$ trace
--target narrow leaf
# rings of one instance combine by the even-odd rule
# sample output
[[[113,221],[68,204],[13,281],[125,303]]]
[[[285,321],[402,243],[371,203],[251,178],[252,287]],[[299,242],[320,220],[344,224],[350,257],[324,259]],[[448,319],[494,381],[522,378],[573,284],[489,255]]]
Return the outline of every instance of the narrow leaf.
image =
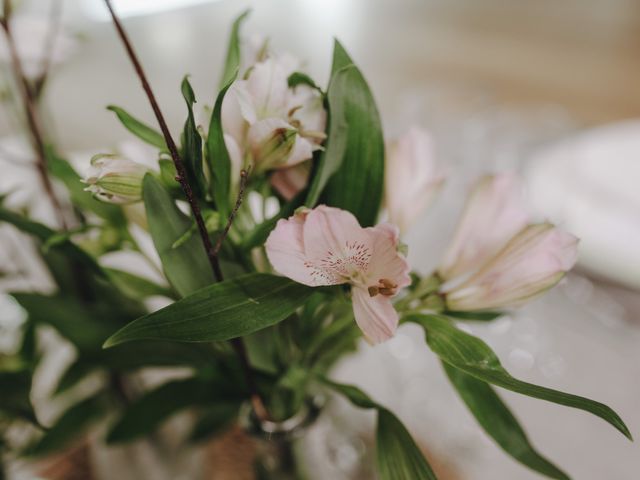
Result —
[[[143,181],[143,196],[150,233],[157,251],[161,259],[167,278],[180,295],[184,296],[214,282],[214,278],[208,263],[205,251],[200,238],[194,235],[177,248],[173,248],[174,243],[192,227],[193,221],[179,210],[169,193],[164,188],[153,176],[148,174]]]
[[[482,427],[496,442],[503,450],[519,462],[535,471],[554,479],[561,480],[569,480],[570,477],[555,466],[536,451],[529,441],[523,429],[509,409],[490,385],[473,377],[454,367],[443,362],[444,369],[449,379],[471,412]]]
[[[323,200],[326,204],[348,210],[355,214],[363,226],[369,226],[375,223],[382,197],[384,169],[384,143],[380,119],[374,99],[364,78],[356,66],[351,63],[333,72],[327,94],[329,113],[328,142],[316,169],[306,202],[307,206],[312,207],[318,202],[324,190]],[[346,64],[348,57],[337,41],[334,53],[334,66]]]
[[[164,151],[168,151],[165,140],[162,134],[156,130],[133,117],[123,109],[116,106],[110,105],[106,109],[113,111],[124,126],[128,130],[143,141]]]
[[[202,147],[202,138],[197,128],[193,111],[193,106],[196,102],[196,97],[186,75],[182,82],[181,90],[187,106],[188,112],[188,116],[184,127],[182,152],[184,164],[187,171],[188,179],[193,188],[199,196],[204,196],[206,189],[206,183],[203,170]]]
[[[284,320],[306,301],[314,290],[281,277],[257,273],[243,276],[208,286],[158,311],[138,319],[126,326],[106,341],[105,348],[128,341],[143,339],[159,339],[190,342],[201,342],[227,340],[250,334]]]
[[[382,406],[371,400],[367,394],[357,387],[333,382],[325,378],[321,378],[322,382],[348,399],[357,407],[368,409],[375,408],[378,413],[378,418],[376,436],[376,463],[380,480],[437,480],[435,475],[424,456],[405,427],[394,414]]]
[[[211,117],[209,127],[206,146],[207,150],[207,158],[210,174],[211,172],[211,183],[212,195],[219,213],[222,218],[227,218],[230,212],[231,170],[231,163],[224,137],[221,115],[224,98],[229,88],[235,79],[235,72],[228,83],[222,88],[217,97]]]
[[[74,405],[61,415],[54,424],[44,435],[34,447],[30,450],[30,454],[39,456],[60,450],[67,446],[83,432],[93,423],[106,413],[106,407],[104,399],[101,394],[82,401]]]
[[[436,480],[436,476],[427,462],[424,456],[407,430],[395,415],[386,409],[379,409],[376,439],[376,462],[380,480]]]
[[[606,421],[630,439],[632,438],[630,432],[620,417],[609,407],[601,403],[582,397],[543,387],[521,381],[513,377],[504,369],[495,353],[481,340],[456,328],[448,318],[436,315],[410,315],[405,320],[420,324],[425,328],[427,342],[429,346],[443,361],[464,372],[483,381],[524,395],[583,410],[599,417]]]
[[[159,425],[171,416],[193,405],[206,404],[215,400],[215,393],[210,382],[192,378],[191,379],[171,381],[145,394],[127,408],[122,415],[111,428],[107,436],[107,443],[113,444],[131,441],[148,434],[155,430]]]
[[[314,81],[310,76],[304,73],[300,72],[293,72],[288,78],[288,85],[290,88],[294,88],[299,85],[306,85],[314,89],[323,94],[322,90]]]
[[[150,296],[165,296],[171,298],[175,298],[175,293],[171,289],[157,284],[147,279],[125,271],[117,269],[105,268],[104,271],[112,282],[127,296],[134,299],[143,299]]]
[[[36,416],[30,401],[31,379],[31,373],[27,370],[20,370],[16,371],[0,371],[0,412],[25,419],[37,424]]]
[[[240,44],[240,29],[242,24],[251,11],[246,9],[233,23],[230,35],[227,52],[223,74],[220,83],[220,88],[222,88],[230,83],[238,70],[241,61]]]

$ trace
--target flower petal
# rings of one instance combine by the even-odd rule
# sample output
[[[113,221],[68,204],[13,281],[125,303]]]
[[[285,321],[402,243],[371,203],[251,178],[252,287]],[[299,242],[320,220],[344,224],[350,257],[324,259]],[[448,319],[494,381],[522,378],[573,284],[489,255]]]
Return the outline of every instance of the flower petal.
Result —
[[[373,344],[380,343],[394,336],[398,323],[398,315],[391,302],[390,298],[382,295],[378,295],[371,297],[366,289],[355,287],[352,288],[352,297],[353,309],[356,322],[368,341]]]
[[[377,285],[381,279],[388,279],[397,285],[398,289],[408,286],[411,282],[410,275],[410,267],[404,256],[400,254],[397,250],[399,239],[399,232],[397,227],[387,223],[383,223],[366,229],[370,236],[373,247],[373,252],[367,273],[368,282],[367,286]]]

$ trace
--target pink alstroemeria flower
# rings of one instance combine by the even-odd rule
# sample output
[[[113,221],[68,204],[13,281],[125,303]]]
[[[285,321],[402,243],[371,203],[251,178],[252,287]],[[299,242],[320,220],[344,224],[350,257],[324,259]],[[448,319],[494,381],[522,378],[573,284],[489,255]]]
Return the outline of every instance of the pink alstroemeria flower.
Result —
[[[439,276],[446,281],[463,276],[469,276],[488,261],[504,247],[510,239],[529,223],[529,216],[526,210],[520,184],[516,176],[511,174],[499,174],[481,177],[474,186],[467,200],[465,208],[453,238],[438,269]]]
[[[391,143],[387,149],[385,169],[385,203],[390,221],[398,226],[404,234],[431,203],[443,185],[445,178],[444,172],[437,163],[434,148],[432,136],[425,130],[417,127],[413,127],[396,141]]]
[[[397,251],[398,241],[398,229],[390,224],[381,224],[374,227],[362,228],[351,213],[340,209],[319,205],[316,209],[300,211],[288,219],[281,219],[267,240],[266,247],[267,256],[277,272],[297,282],[313,287],[343,284],[351,284],[353,308],[356,322],[370,343],[381,343],[394,335],[398,322],[398,315],[390,300],[400,289],[410,284],[409,266],[405,258]]]
[[[447,305],[451,310],[466,311],[498,309],[508,307],[516,307],[543,293],[556,284],[575,264],[577,257],[577,248],[578,238],[557,228],[553,224],[544,223],[527,226],[514,236],[498,254],[465,282],[445,292]]]

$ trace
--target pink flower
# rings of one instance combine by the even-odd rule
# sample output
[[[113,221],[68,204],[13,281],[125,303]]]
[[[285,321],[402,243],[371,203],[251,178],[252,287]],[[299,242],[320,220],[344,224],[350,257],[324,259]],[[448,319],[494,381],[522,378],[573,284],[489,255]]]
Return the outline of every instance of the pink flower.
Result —
[[[452,310],[463,311],[487,310],[518,306],[541,294],[556,284],[576,263],[578,238],[559,229],[548,223],[527,226],[511,239],[499,253],[466,281],[449,289],[445,286],[447,306]]]
[[[226,94],[222,110],[222,119],[224,132],[233,138],[241,151],[243,159],[252,163],[255,172],[263,172],[267,170],[289,167],[310,159],[314,151],[320,149],[325,137],[326,114],[320,93],[306,85],[299,85],[291,89],[288,84],[288,78],[299,66],[296,60],[286,55],[268,57],[249,68],[244,78],[235,82]]]
[[[319,206],[314,209],[302,211],[286,220],[280,220],[266,242],[267,255],[275,270],[297,282],[310,286],[321,286],[347,284],[351,285],[353,308],[356,322],[370,343],[379,343],[393,336],[398,323],[398,315],[390,300],[400,289],[410,284],[409,266],[405,258],[397,251],[398,241],[398,229],[388,224],[382,224],[368,228],[362,228],[355,217],[347,211],[325,206]]]
[[[514,175],[508,174],[481,177],[477,182],[467,200],[465,208],[451,243],[438,269],[438,273],[443,279],[448,280],[464,275],[469,276],[489,260],[504,247],[511,238],[530,222],[524,204],[519,183]]]
[[[443,184],[445,177],[435,160],[433,141],[429,133],[421,128],[413,127],[388,148],[385,169],[385,202],[390,221],[399,226],[401,232],[406,232],[419,216],[431,203]]]
[[[304,162],[291,167],[274,171],[270,178],[270,181],[272,185],[286,201],[292,200],[298,193],[304,189],[308,182],[311,170],[311,162]]]

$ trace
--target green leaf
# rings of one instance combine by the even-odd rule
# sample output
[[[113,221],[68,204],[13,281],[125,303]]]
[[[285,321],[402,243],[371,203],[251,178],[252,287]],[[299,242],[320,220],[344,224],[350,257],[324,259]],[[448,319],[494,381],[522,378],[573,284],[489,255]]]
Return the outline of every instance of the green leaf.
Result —
[[[288,78],[288,85],[290,88],[294,88],[299,85],[306,85],[318,91],[323,95],[322,89],[315,83],[311,77],[304,73],[300,72],[293,72]]]
[[[16,371],[0,371],[0,412],[5,412],[10,415],[22,418],[37,424],[36,416],[30,401],[31,379],[31,373],[27,370],[20,370]]]
[[[446,363],[480,380],[521,394],[589,412],[605,420],[630,439],[632,439],[630,432],[620,417],[609,407],[601,403],[582,397],[543,387],[521,381],[513,377],[504,369],[495,353],[481,340],[456,328],[448,318],[436,315],[410,315],[404,320],[417,323],[425,328],[427,342],[430,348]]]
[[[378,413],[378,420],[376,438],[376,462],[380,480],[437,480],[435,475],[422,453],[407,430],[394,414],[385,409],[380,409]]]
[[[194,378],[171,381],[147,393],[126,408],[122,415],[111,428],[107,436],[107,443],[112,444],[128,442],[150,433],[156,429],[160,424],[174,414],[193,405],[204,405],[215,400],[215,393],[212,383]]]
[[[171,298],[175,298],[175,293],[171,289],[157,284],[147,279],[125,271],[117,269],[105,268],[104,270],[109,278],[122,293],[133,299],[142,299],[151,296],[165,296]]]
[[[192,227],[193,221],[179,210],[171,196],[158,181],[152,175],[148,174],[143,179],[143,196],[149,229],[152,238],[156,249],[161,259],[166,276],[169,281],[182,297],[214,282],[214,278],[200,238],[194,235],[177,248],[173,248],[174,243]]]
[[[376,463],[380,480],[437,480],[435,475],[424,456],[405,427],[393,413],[370,399],[368,395],[358,388],[354,386],[335,383],[325,378],[321,378],[322,382],[350,400],[357,407],[368,409],[377,409],[378,415],[376,438]]]
[[[206,440],[226,429],[236,418],[238,413],[238,404],[232,403],[222,403],[220,404],[208,406],[204,412],[199,416],[188,439],[193,442],[198,442]]]
[[[189,182],[194,190],[199,196],[204,197],[206,190],[206,183],[203,170],[202,147],[202,139],[196,125],[193,110],[193,106],[196,102],[196,97],[186,75],[182,82],[181,90],[187,106],[188,112],[188,117],[185,123],[183,134],[183,142],[182,154]]]
[[[123,109],[116,106],[110,105],[106,109],[113,111],[117,116],[126,129],[143,141],[164,151],[168,151],[167,145],[163,136],[161,133],[138,120],[133,117]]]
[[[536,451],[529,441],[523,429],[509,409],[490,385],[473,377],[454,367],[443,362],[444,369],[449,379],[471,412],[482,427],[496,442],[503,450],[519,462],[535,471],[554,479],[563,480],[569,480],[570,477],[555,466]]]
[[[285,278],[266,274],[253,273],[211,285],[196,292],[169,306],[134,321],[117,332],[105,342],[105,347],[116,345],[127,341],[145,339],[158,339],[189,342],[201,342],[226,340],[250,334],[284,320],[306,301],[314,289],[293,282]]]
[[[462,320],[479,321],[486,322],[494,320],[504,315],[505,315],[505,312],[495,311],[445,311],[442,313],[447,316]]]
[[[332,64],[332,75],[341,69],[347,66],[354,64],[352,59],[344,48],[342,44],[336,39],[334,42],[334,46]]]
[[[103,313],[88,305],[84,305],[72,297],[54,296],[26,293],[15,293],[11,294],[21,306],[27,311],[30,321],[36,323],[49,325],[56,329],[61,335],[72,343],[81,351],[91,351],[98,350],[106,338],[110,336],[118,326],[117,322],[107,324],[103,321],[99,321]]]
[[[375,223],[382,198],[384,170],[384,143],[380,119],[374,99],[364,78],[356,66],[351,64],[343,67],[333,72],[327,95],[329,110],[329,127],[328,142],[317,166],[306,202],[307,206],[314,207],[323,192],[323,200],[326,204],[351,211],[358,219],[362,226],[369,226]],[[342,57],[340,44],[336,42],[334,53],[334,65],[340,65],[347,60]]]
[[[77,384],[95,370],[95,365],[88,362],[83,358],[81,356],[68,366],[59,379],[53,394],[56,395],[62,394]]]
[[[247,10],[240,14],[233,23],[228,45],[228,46],[224,69],[220,84],[221,89],[230,83],[235,76],[240,66],[240,37],[239,35],[241,26],[243,22],[249,14],[251,10]]]
[[[106,413],[107,408],[105,400],[101,394],[84,400],[72,406],[61,415],[54,424],[34,446],[30,449],[29,454],[38,456],[61,450],[68,445],[82,433],[86,431],[88,427]]]
[[[228,83],[222,88],[217,97],[211,117],[209,127],[206,146],[207,150],[207,158],[210,174],[211,172],[211,183],[212,195],[219,213],[222,218],[227,218],[230,212],[231,172],[231,162],[224,138],[221,114],[223,101],[227,91],[235,79],[235,72]]]

